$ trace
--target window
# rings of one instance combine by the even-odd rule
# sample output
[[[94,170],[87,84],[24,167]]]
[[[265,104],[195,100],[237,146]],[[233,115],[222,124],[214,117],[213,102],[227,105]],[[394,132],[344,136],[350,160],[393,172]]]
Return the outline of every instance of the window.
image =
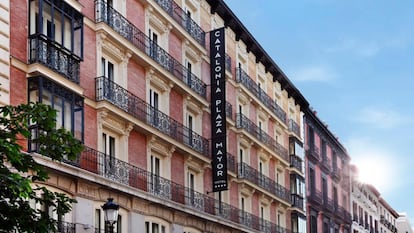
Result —
[[[153,58],[158,56],[159,47],[158,44],[158,33],[151,29],[149,29],[149,37],[151,41],[150,42],[150,56],[153,57]]]
[[[315,148],[315,137],[313,128],[309,126],[308,129],[308,144],[311,150],[314,150]]]
[[[160,124],[160,120],[161,114],[159,111],[159,94],[157,90],[151,88],[149,91],[149,105],[151,106],[150,110],[149,119],[153,126],[156,127]]]
[[[83,142],[84,132],[83,134],[84,124],[84,113],[83,98],[67,89],[43,77],[39,76],[37,77],[33,77],[29,79],[29,102],[36,102],[49,105],[57,111],[56,122],[56,127],[60,128],[64,128],[73,134],[74,137]],[[38,151],[37,145],[29,143],[29,151]],[[32,137],[37,137],[38,132],[35,126],[32,126]]]
[[[156,219],[153,219],[145,221],[145,233],[165,233],[169,232],[168,229],[168,227],[166,223],[160,220]]]
[[[322,176],[322,196],[325,204],[326,202],[327,204],[328,199],[327,201],[328,197],[328,186],[326,177]]]
[[[29,202],[30,207],[34,209],[44,211],[47,216],[48,217],[52,219],[57,221],[57,226],[58,232],[63,232],[63,229],[68,229],[66,230],[70,231],[74,230],[74,225],[72,225],[72,214],[73,213],[69,212],[64,215],[58,215],[57,211],[56,210],[57,207],[50,206],[44,203],[41,203],[37,202],[33,199],[32,198]],[[73,198],[71,195],[59,189],[49,186],[45,186],[50,192],[55,192],[57,193],[64,194],[69,198]],[[42,197],[43,200],[44,195],[42,191],[40,190],[36,190],[36,196],[38,197]],[[55,202],[54,204],[58,205],[59,204]]]
[[[315,195],[316,183],[316,177],[314,168],[313,168],[309,166],[309,188],[311,195]]]
[[[277,184],[284,186],[285,179],[284,177],[284,173],[282,169],[281,168],[277,168],[276,171],[276,178],[275,180]]]
[[[103,57],[101,59],[101,70],[102,74],[101,75],[107,78],[111,81],[114,82],[114,77],[115,69],[114,62],[110,61],[110,60]]]
[[[197,203],[201,200],[198,200],[198,196],[196,192],[195,191],[195,176],[197,176],[193,173],[195,172],[189,171],[187,173],[187,179],[188,195],[189,201],[191,206],[197,207],[199,203]]]
[[[200,135],[201,133],[202,118],[201,120],[202,114],[201,107],[190,99],[186,99],[184,102],[183,115],[183,120],[184,124],[186,127],[184,133],[184,143],[195,149],[199,151],[203,151],[204,142],[201,139],[198,135]]]
[[[315,211],[311,211],[310,222],[310,233],[316,233],[318,232],[317,219],[317,213]]]
[[[83,15],[68,4],[62,0],[47,1],[45,0],[31,0],[30,3],[30,29],[29,29],[31,37],[34,38],[35,36],[46,37],[41,40],[50,40],[62,46],[76,56],[82,59],[83,55]]]

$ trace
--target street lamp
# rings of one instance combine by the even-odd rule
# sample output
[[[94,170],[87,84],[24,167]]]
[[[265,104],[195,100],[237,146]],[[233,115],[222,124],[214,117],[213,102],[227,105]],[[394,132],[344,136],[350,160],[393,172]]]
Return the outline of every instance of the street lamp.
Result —
[[[100,207],[103,209],[104,213],[105,226],[106,225],[108,225],[109,231],[109,233],[113,233],[114,229],[114,227],[113,225],[117,222],[118,216],[119,205],[113,202],[113,198],[108,198],[106,203]]]

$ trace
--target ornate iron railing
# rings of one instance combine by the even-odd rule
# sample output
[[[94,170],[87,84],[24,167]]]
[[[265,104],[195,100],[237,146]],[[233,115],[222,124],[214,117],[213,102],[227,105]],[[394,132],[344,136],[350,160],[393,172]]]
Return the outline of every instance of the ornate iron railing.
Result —
[[[29,36],[29,44],[30,48],[29,59],[29,63],[40,63],[51,69],[56,72],[62,75],[72,82],[79,84],[80,70],[80,58],[75,55],[62,46],[55,42],[49,39],[45,35],[41,34],[34,34]]]
[[[266,133],[266,132],[262,130],[245,116],[243,114],[239,113],[235,115],[237,119],[236,122],[236,126],[237,128],[241,128],[245,130],[257,139],[266,145],[272,150],[274,151],[285,160],[288,161],[288,152],[286,148],[285,148],[275,140]]]
[[[331,159],[328,158],[327,155],[323,155],[322,158],[321,162],[322,168],[326,169],[327,171],[331,171],[331,163],[332,165]]]
[[[295,155],[290,155],[290,166],[295,168],[301,172],[303,172],[303,162],[301,158]]]
[[[202,97],[206,98],[206,84],[202,82],[202,80],[192,73],[184,66],[180,62],[174,58],[141,31],[113,8],[104,1],[102,0],[97,0],[95,3],[96,23],[104,22],[120,35],[130,42],[140,50],[150,57],[161,66],[168,71]]]
[[[155,128],[176,140],[188,146],[209,158],[210,158],[209,147],[209,141],[170,117],[147,103],[143,100],[139,98],[106,77],[96,77],[96,100],[99,101],[105,100],[113,104],[138,119]]]
[[[246,87],[255,96],[268,108],[285,124],[287,123],[286,120],[287,120],[286,113],[270,96],[268,96],[266,92],[260,88],[260,86],[255,83],[248,75],[244,70],[239,67],[236,70],[236,82],[240,83]]]
[[[291,197],[291,201],[292,207],[297,207],[295,208],[303,209],[304,205],[304,198],[297,194],[293,194],[293,192],[290,197]]]
[[[312,201],[319,204],[323,204],[322,195],[322,193],[318,190],[314,189],[309,192],[307,200]]]
[[[310,146],[306,152],[307,152],[307,156],[316,161],[319,161],[320,159],[320,152],[319,148],[315,145],[310,145]]]
[[[155,0],[156,3],[178,23],[189,33],[191,37],[195,39],[198,43],[204,47],[205,45],[205,33],[199,25],[173,0]]]
[[[299,124],[296,123],[293,119],[289,119],[289,130],[295,134],[300,137],[300,128]]]
[[[238,177],[242,179],[245,179],[257,185],[267,191],[288,202],[290,201],[290,191],[270,178],[262,174],[258,171],[247,164],[245,163],[239,163],[238,166]]]
[[[122,183],[131,187],[161,198],[165,201],[170,201],[184,205],[194,210],[221,218],[225,217],[228,220],[245,226],[255,230],[261,230],[260,220],[264,225],[268,226],[264,232],[279,232],[290,233],[289,230],[267,220],[264,220],[254,215],[215,199],[207,195],[196,191],[133,165],[121,160],[112,157],[111,163],[115,166],[111,169],[107,169],[109,155],[104,154],[86,146],[84,150],[74,161],[68,164],[99,175],[117,183]]]
[[[341,176],[340,173],[341,175],[340,169],[336,166],[332,166],[332,173],[331,173],[334,178],[339,180]]]
[[[334,209],[334,203],[333,199],[330,198],[326,195],[328,194],[325,194],[326,196],[323,195],[323,206],[326,211],[333,213]]]

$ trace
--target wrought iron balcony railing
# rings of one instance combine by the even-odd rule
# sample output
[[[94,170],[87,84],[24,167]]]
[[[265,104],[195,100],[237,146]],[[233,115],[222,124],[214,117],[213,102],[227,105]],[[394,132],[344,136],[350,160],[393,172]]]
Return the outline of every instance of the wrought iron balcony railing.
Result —
[[[161,66],[172,74],[178,79],[184,83],[195,92],[204,98],[206,98],[206,84],[178,61],[169,54],[156,43],[153,41],[135,26],[113,8],[104,1],[102,0],[97,0],[95,3],[96,23],[104,22],[120,35],[133,44],[133,45],[146,54]]]
[[[96,77],[96,100],[99,101],[105,100],[111,103],[145,123],[157,129],[165,134],[197,151],[210,159],[209,148],[209,141],[205,138],[199,135],[192,130],[155,108],[109,79],[105,77]]]
[[[318,190],[315,189],[311,190],[308,194],[307,200],[308,198],[308,200],[318,204],[323,204],[322,195],[322,193]]]
[[[208,214],[240,224],[255,230],[261,230],[261,223],[268,226],[264,232],[277,232],[290,233],[289,230],[267,220],[263,220],[257,216],[215,199],[205,194],[196,191],[155,174],[113,157],[97,151],[86,146],[84,150],[74,161],[64,161],[64,162],[90,172],[118,183],[124,184],[163,199],[163,201],[169,201],[187,206],[195,211]]]
[[[244,70],[239,67],[236,70],[236,82],[239,82],[249,90],[251,91],[254,96],[255,96],[268,108],[285,124],[287,123],[286,120],[287,120],[286,113],[270,96],[268,96],[266,92],[258,85],[252,80]]]
[[[195,39],[198,43],[204,47],[205,45],[205,33],[199,25],[173,0],[155,0],[156,3],[166,12],[189,33],[191,37]]]
[[[338,180],[340,180],[341,175],[339,174],[341,174],[340,169],[336,166],[332,166],[332,173],[331,173],[334,178]]]
[[[329,198],[326,193],[324,196],[323,194],[323,208],[327,211],[332,213],[334,210],[334,203],[333,199]]]
[[[293,119],[289,119],[289,130],[295,134],[300,137],[301,133],[300,135],[300,128],[299,124],[296,123]]]
[[[285,148],[275,140],[267,134],[245,116],[243,114],[239,113],[236,116],[237,120],[236,121],[236,126],[237,128],[241,128],[245,130],[257,139],[269,147],[270,149],[274,151],[286,161],[288,161],[288,152],[286,148]]]
[[[34,34],[29,36],[29,47],[30,45],[29,62],[31,64],[36,63],[40,63],[51,69],[56,72],[62,75],[69,80],[75,83],[79,84],[80,70],[80,58],[69,51],[62,46],[55,42],[49,39],[45,35],[41,34]]]
[[[291,196],[291,201],[292,207],[295,207],[303,210],[304,206],[304,198],[301,196],[297,194],[292,193]]]
[[[245,163],[239,163],[238,166],[238,177],[242,179],[245,179],[257,185],[267,191],[288,202],[290,201],[290,191],[270,178],[262,174],[258,171],[247,164]]]
[[[301,158],[295,155],[290,155],[290,166],[295,168],[301,172],[303,172],[303,162]]]
[[[326,156],[322,156],[322,160],[321,162],[322,168],[326,169],[325,170],[330,172],[331,170],[331,163],[332,165],[331,159],[330,159],[325,155]]]
[[[318,146],[311,144],[307,150],[306,149],[307,155],[309,158],[314,160],[315,161],[319,161],[320,159],[320,151]]]

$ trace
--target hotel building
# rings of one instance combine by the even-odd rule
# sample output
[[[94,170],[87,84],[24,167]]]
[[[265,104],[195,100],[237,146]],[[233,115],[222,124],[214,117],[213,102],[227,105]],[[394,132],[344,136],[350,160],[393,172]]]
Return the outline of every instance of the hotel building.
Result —
[[[50,171],[50,179],[43,185],[77,200],[71,212],[63,216],[51,216],[59,220],[60,232],[104,232],[105,228],[102,206],[109,197],[121,206],[115,232],[175,233],[236,232],[306,232],[306,208],[317,214],[318,226],[324,226],[326,218],[338,231],[347,232],[348,192],[344,176],[349,158],[342,147],[314,116],[307,125],[307,134],[315,133],[310,149],[315,150],[315,143],[321,143],[321,157],[317,160],[308,159],[307,170],[313,169],[311,186],[324,193],[320,206],[305,204],[304,136],[303,115],[308,106],[307,101],[224,2],[218,0],[0,0],[1,30],[0,65],[1,103],[17,105],[31,101],[48,104],[58,111],[57,120],[58,127],[64,127],[83,143],[85,148],[75,161],[54,162],[37,153],[37,144],[27,142],[27,150]],[[339,207],[341,212],[335,213],[325,207],[330,199],[329,207]],[[32,131],[35,138],[37,132],[35,124]]]

